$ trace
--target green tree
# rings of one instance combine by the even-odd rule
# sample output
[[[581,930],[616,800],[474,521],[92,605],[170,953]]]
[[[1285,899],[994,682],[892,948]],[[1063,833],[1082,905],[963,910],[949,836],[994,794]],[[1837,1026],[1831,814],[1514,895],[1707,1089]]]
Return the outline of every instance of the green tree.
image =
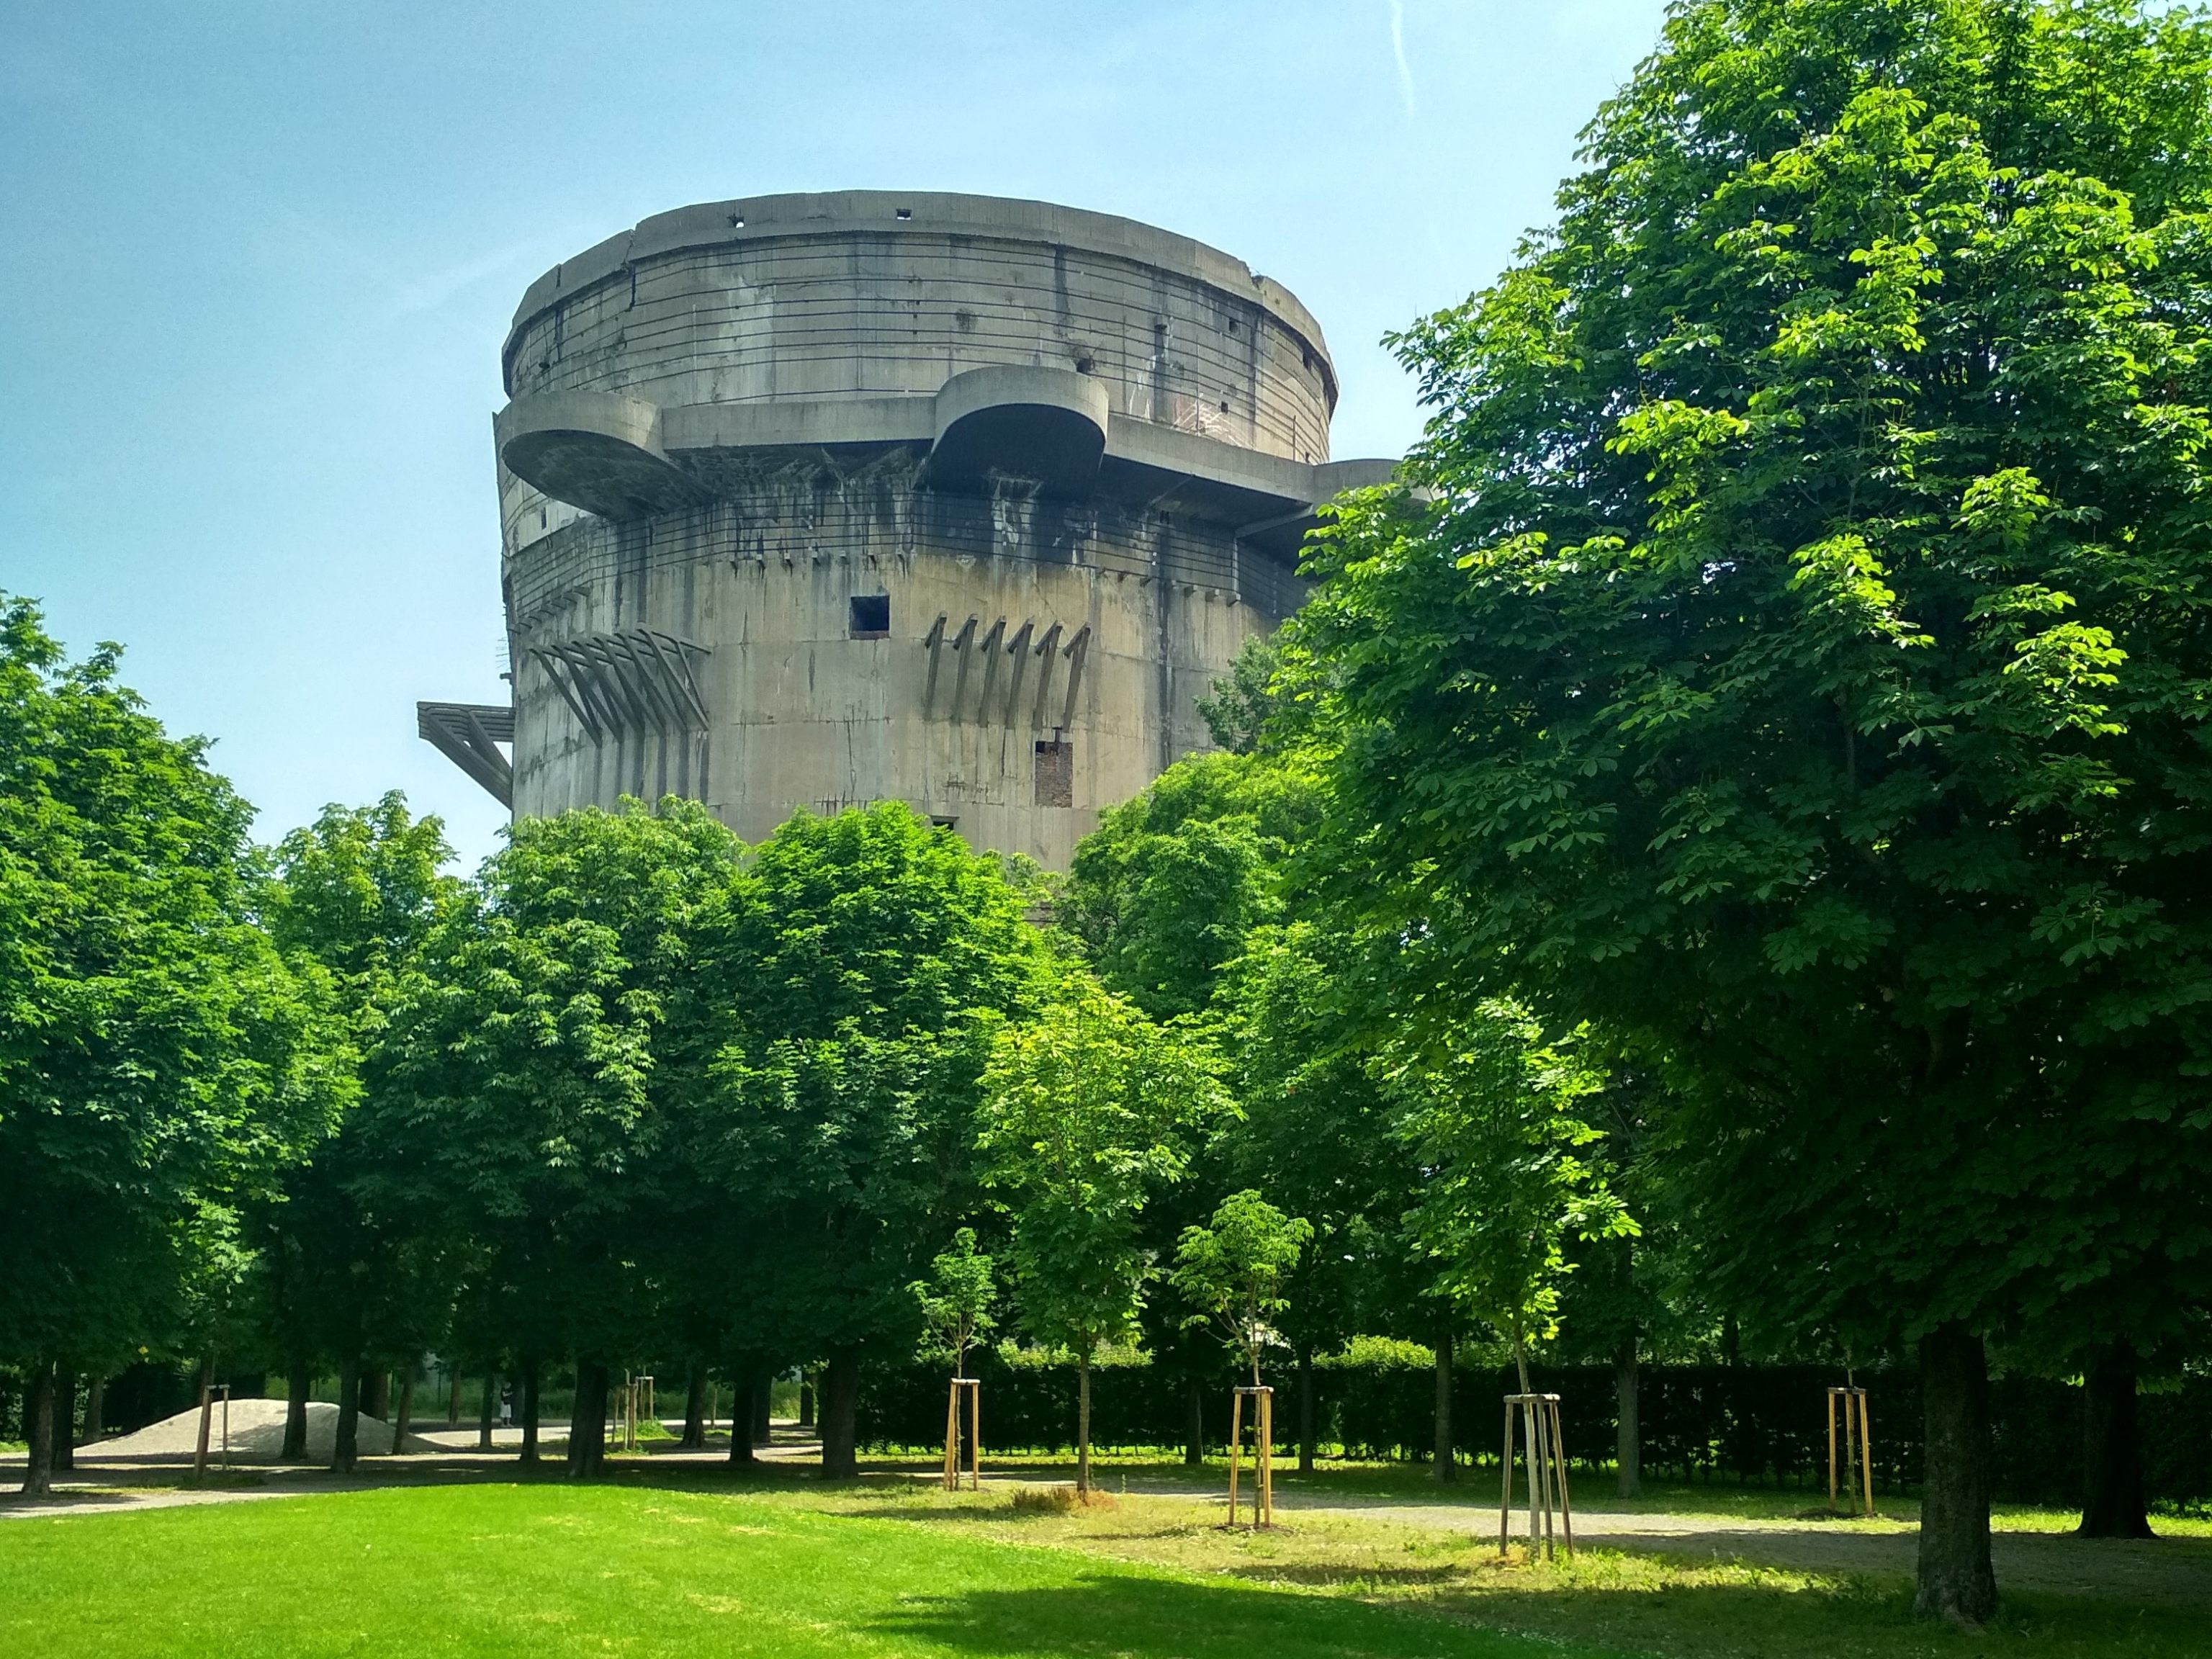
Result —
[[[1121,809],[1079,846],[1060,911],[1106,982],[1158,1016],[1201,1012],[1225,1058],[1245,1118],[1224,1128],[1180,1199],[1154,1207],[1163,1250],[1170,1250],[1181,1227],[1202,1218],[1204,1194],[1248,1184],[1278,1196],[1316,1227],[1316,1247],[1304,1255],[1281,1324],[1297,1364],[1297,1441],[1302,1468],[1310,1470],[1318,1437],[1314,1358],[1358,1333],[1396,1324],[1418,1289],[1407,1276],[1396,1234],[1409,1199],[1409,1170],[1369,1068],[1375,1045],[1395,1012],[1400,937],[1328,890],[1328,872],[1341,860],[1311,757],[1293,740],[1258,753],[1187,759]],[[1154,1334],[1188,1372],[1194,1424],[1188,1456],[1200,1455],[1204,1364],[1172,1326]],[[1241,662],[1237,677],[1216,687],[1227,698],[1239,683],[1264,684],[1261,670]],[[1247,648],[1273,663],[1273,645]]]
[[[343,1031],[330,1016],[327,981],[289,968],[252,920],[246,805],[205,765],[203,743],[172,738],[117,678],[114,646],[70,664],[28,601],[0,598],[0,1353],[29,1378],[27,1492],[49,1488],[57,1368],[100,1373],[148,1347],[202,1350],[247,1262],[240,1217],[327,1127],[353,1082]]]
[[[1254,753],[1270,742],[1278,705],[1274,681],[1280,660],[1279,648],[1273,635],[1255,635],[1247,638],[1231,665],[1229,675],[1213,683],[1211,695],[1199,698],[1196,706],[1216,745],[1237,756]]]
[[[954,1376],[964,1376],[967,1349],[994,1328],[993,1309],[995,1295],[994,1263],[991,1256],[978,1250],[975,1230],[963,1226],[955,1233],[951,1249],[932,1259],[929,1276],[909,1285],[936,1352],[951,1358]]]
[[[1918,1609],[1975,1621],[1996,1605],[1989,1550],[1985,1342],[2007,1340],[2048,1355],[2172,1328],[2206,1297],[2212,1107],[2207,1091],[2212,893],[2200,876],[2212,764],[2202,739],[2207,416],[2212,34],[2197,14],[2101,0],[1706,0],[1671,11],[1662,46],[1589,130],[1589,169],[1562,188],[1559,218],[1492,288],[1398,342],[1435,413],[1406,474],[1420,490],[1354,499],[1313,560],[1319,588],[1289,654],[1339,754],[1336,796],[1371,833],[1369,877],[1425,884],[1441,981],[1476,997],[1513,986],[1558,1026],[1604,1021],[1667,1059],[1671,1138],[1727,1299],[1870,1349],[1917,1345],[1928,1407]]]
[[[1183,1176],[1194,1131],[1233,1110],[1206,1053],[1182,1030],[1156,1025],[1134,1006],[1077,970],[1066,975],[1053,1000],[1035,1019],[1000,1029],[983,1079],[979,1137],[982,1181],[1012,1216],[1012,1258],[1024,1322],[1041,1341],[1071,1350],[1078,1361],[1078,1488],[1090,1491],[1091,1370],[1100,1346],[1132,1338],[1152,1267],[1142,1246],[1142,1213],[1156,1190]]]
[[[1181,1237],[1170,1282],[1198,1311],[1194,1322],[1212,1324],[1247,1365],[1255,1388],[1261,1385],[1261,1355],[1274,1336],[1271,1322],[1290,1306],[1285,1285],[1315,1235],[1310,1222],[1286,1215],[1251,1188],[1231,1194],[1217,1207],[1208,1225],[1188,1227]]]
[[[379,1158],[412,1157],[411,1147],[366,1145],[361,1130],[378,1115],[349,1109],[307,1162],[287,1174],[280,1191],[253,1212],[267,1332],[289,1374],[289,1407],[283,1456],[305,1455],[308,1384],[318,1362],[337,1362],[343,1395],[356,1397],[363,1363],[408,1364],[444,1332],[453,1262],[430,1234],[405,1218],[365,1211],[354,1188]],[[258,898],[264,927],[288,958],[313,962],[329,975],[355,1053],[373,1051],[434,926],[466,902],[465,884],[441,872],[452,855],[438,818],[414,819],[396,792],[367,808],[330,807],[279,842]],[[335,1441],[337,1462],[349,1468],[355,1454],[355,1419],[343,1415]]]
[[[1582,1103],[1603,1086],[1603,1073],[1584,1063],[1568,1043],[1547,1043],[1526,1012],[1502,1000],[1482,1005],[1423,1050],[1388,1056],[1389,1086],[1401,1105],[1398,1131],[1413,1150],[1420,1169],[1419,1197],[1407,1217],[1407,1234],[1431,1270],[1437,1291],[1509,1342],[1525,1394],[1529,1347],[1554,1337],[1569,1241],[1632,1235],[1636,1229],[1589,1153],[1604,1135],[1581,1117]]]
[[[728,1346],[749,1364],[823,1364],[823,1470],[833,1479],[857,1474],[854,1412],[861,1367],[869,1358],[909,1356],[917,1334],[917,1307],[908,1288],[927,1263],[924,1250],[974,1207],[975,1117],[993,1018],[1027,1013],[1042,992],[1042,939],[1024,917],[1035,892],[1025,872],[969,848],[898,802],[824,818],[801,812],[759,847],[749,872],[758,902],[749,944],[731,943],[746,992],[713,1068],[716,1091],[697,1128],[697,1167],[721,1196],[712,1213],[715,1259],[732,1275]]]
[[[1423,1278],[1411,1270],[1401,1238],[1402,1216],[1413,1202],[1417,1170],[1406,1146],[1393,1132],[1395,1109],[1373,1062],[1398,1007],[1394,965],[1404,954],[1397,938],[1366,930],[1357,915],[1299,892],[1292,906],[1312,917],[1255,929],[1242,957],[1227,967],[1212,1006],[1243,1118],[1226,1129],[1218,1157],[1225,1182],[1249,1183],[1271,1194],[1312,1224],[1316,1237],[1293,1272],[1279,1324],[1296,1358],[1298,1385],[1297,1434],[1301,1469],[1311,1471],[1317,1440],[1314,1360],[1359,1334],[1388,1334],[1433,1341],[1436,1322],[1421,1309]],[[1308,849],[1327,844],[1327,830]]]
[[[473,1348],[513,1352],[522,1371],[526,1409],[545,1359],[573,1356],[578,1376],[568,1453],[572,1473],[588,1477],[601,1467],[610,1368],[648,1352],[661,1333],[656,1251],[673,1110],[666,1074],[696,1047],[671,1017],[686,1000],[696,921],[736,876],[740,845],[701,807],[670,800],[658,812],[631,800],[612,813],[590,809],[517,823],[511,844],[486,863],[480,902],[441,921],[370,1066],[362,1133],[416,1155],[380,1164],[354,1189],[365,1206],[447,1228],[496,1293],[468,1295],[468,1306],[498,1310],[500,1327],[468,1334]]]
[[[1252,928],[1284,917],[1285,870],[1291,848],[1317,826],[1322,807],[1310,778],[1294,765],[1267,757],[1216,755],[1186,758],[1129,801],[1104,813],[1100,828],[1079,843],[1058,910],[1063,925],[1079,940],[1104,982],[1158,1018],[1194,1012],[1209,1002],[1222,969],[1241,955]]]

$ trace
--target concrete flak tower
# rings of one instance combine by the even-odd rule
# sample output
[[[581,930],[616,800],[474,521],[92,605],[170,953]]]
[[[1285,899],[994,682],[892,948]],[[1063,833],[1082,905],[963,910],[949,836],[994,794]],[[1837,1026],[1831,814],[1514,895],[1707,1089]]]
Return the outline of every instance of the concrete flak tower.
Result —
[[[1182,755],[1210,746],[1195,706],[1252,635],[1268,632],[1300,599],[1295,554],[1320,501],[1390,475],[1389,461],[1328,461],[1336,382],[1319,326],[1289,291],[1213,248],[1127,220],[1045,204],[957,195],[861,191],[726,201],[656,216],[546,273],[526,293],[502,353],[508,404],[495,420],[513,706],[420,705],[420,731],[520,816],[672,793],[702,800],[748,842],[763,838],[793,812],[902,799],[974,843],[1066,869],[1075,842]]]

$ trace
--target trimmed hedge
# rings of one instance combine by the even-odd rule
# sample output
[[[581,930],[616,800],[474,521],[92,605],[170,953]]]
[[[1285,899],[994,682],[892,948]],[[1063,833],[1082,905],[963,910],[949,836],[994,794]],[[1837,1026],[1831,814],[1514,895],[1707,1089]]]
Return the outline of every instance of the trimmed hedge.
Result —
[[[1825,1389],[1842,1379],[1829,1367],[1644,1365],[1638,1396],[1644,1472],[1654,1478],[1826,1491]],[[1405,1363],[1334,1361],[1315,1366],[1316,1434],[1322,1447],[1352,1458],[1425,1461],[1433,1449],[1434,1370]],[[2000,1499],[2068,1505],[2079,1503],[2084,1419],[2081,1389],[2038,1377],[2002,1377],[1992,1382],[1993,1477]],[[1077,1385],[1073,1366],[1010,1365],[997,1352],[982,1353],[969,1368],[982,1379],[983,1438],[988,1450],[1063,1453],[1073,1450]],[[1093,1445],[1101,1450],[1178,1449],[1187,1444],[1192,1384],[1186,1374],[1157,1364],[1093,1370]],[[2177,1391],[2141,1396],[2146,1485],[2153,1501],[2212,1501],[2212,1378],[2192,1378]],[[941,1446],[947,1384],[941,1365],[869,1366],[858,1400],[860,1440],[878,1450]],[[1896,1368],[1858,1374],[1869,1391],[1877,1489],[1896,1495],[1915,1486],[1921,1462],[1921,1405],[1916,1373]],[[1560,1395],[1570,1457],[1587,1473],[1611,1468],[1616,1440],[1615,1381],[1610,1366],[1532,1367],[1534,1387]],[[1454,1376],[1454,1439],[1458,1454],[1472,1462],[1494,1462],[1513,1373],[1462,1366]],[[1232,1372],[1227,1365],[1200,1380],[1198,1401],[1206,1447],[1217,1450],[1226,1435]],[[1295,1444],[1298,1416],[1297,1374],[1285,1365],[1273,1371],[1278,1442]]]

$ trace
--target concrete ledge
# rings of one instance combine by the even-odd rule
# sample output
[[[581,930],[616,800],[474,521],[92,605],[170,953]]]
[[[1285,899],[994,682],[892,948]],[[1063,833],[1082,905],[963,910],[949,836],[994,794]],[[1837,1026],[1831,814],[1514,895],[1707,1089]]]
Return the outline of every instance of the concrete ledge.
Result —
[[[660,442],[661,412],[651,404],[613,394],[586,392],[563,392],[517,399],[496,417],[495,436],[501,460],[514,474],[556,499],[612,520],[643,517],[696,503],[705,496],[669,459]]]
[[[1103,385],[1074,370],[1026,366],[1000,366],[969,370],[948,380],[934,397],[935,440],[928,462],[931,479],[949,486],[973,485],[994,472],[1037,481],[1047,494],[1066,496],[1086,493],[1095,486],[1110,420],[1110,402]]]
[[[1232,526],[1258,546],[1290,553],[1315,520],[1313,508],[1344,490],[1388,483],[1398,463],[1382,458],[1310,465],[1112,412],[1105,385],[1073,370],[1015,365],[975,369],[951,377],[936,394],[697,404],[660,410],[638,398],[574,391],[514,400],[495,422],[501,457],[513,472],[551,497],[606,518],[633,519],[696,505],[713,495],[691,473],[715,453],[927,451],[929,481],[947,490],[981,489],[991,473],[1037,480],[1047,494],[1067,497],[1098,490]]]
[[[908,394],[863,398],[793,399],[674,406],[662,411],[659,431],[665,451],[673,457],[692,450],[870,447],[903,444],[927,447],[938,436],[937,401],[933,396]]]

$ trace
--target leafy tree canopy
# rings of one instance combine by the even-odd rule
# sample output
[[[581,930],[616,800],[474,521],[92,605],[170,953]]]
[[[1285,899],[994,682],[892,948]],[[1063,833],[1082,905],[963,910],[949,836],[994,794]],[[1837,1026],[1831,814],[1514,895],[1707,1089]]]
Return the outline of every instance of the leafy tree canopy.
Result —
[[[994,1328],[993,1309],[995,1294],[995,1267],[992,1257],[978,1249],[975,1230],[965,1226],[956,1231],[951,1248],[933,1259],[928,1277],[910,1285],[937,1353],[952,1358],[955,1376],[964,1375],[965,1354],[969,1346]]]
[[[1316,558],[1321,586],[1293,653],[1342,758],[1336,781],[1391,878],[1424,885],[1443,971],[1466,986],[1519,985],[1559,1020],[1606,1019],[1665,1057],[1724,1284],[1795,1322],[1895,1342],[1944,1324],[2079,1334],[2169,1322],[2212,1267],[2208,927],[2206,532],[2207,339],[2208,28],[2193,14],[1975,0],[1713,0],[1671,13],[1663,46],[1589,131],[1590,169],[1562,189],[1559,219],[1494,286],[1399,340],[1436,413],[1407,473],[1428,495],[1374,492],[1348,507]]]
[[[1104,981],[1158,1018],[1193,1012],[1206,1006],[1221,969],[1241,954],[1252,928],[1282,918],[1287,856],[1317,826],[1321,802],[1310,778],[1291,763],[1259,757],[1212,755],[1185,758],[1133,799],[1103,815],[1100,829],[1079,844],[1059,910],[1062,922],[1085,948]]]
[[[112,1364],[146,1344],[191,1341],[187,1325],[225,1304],[244,1259],[236,1241],[238,1212],[326,1131],[353,1085],[349,1055],[324,975],[288,965],[252,919],[247,808],[206,763],[202,742],[170,737],[117,678],[118,648],[106,645],[72,664],[27,601],[0,598],[0,1354],[23,1364]]]
[[[1186,1228],[1180,1239],[1170,1280],[1177,1291],[1198,1310],[1194,1322],[1215,1324],[1249,1367],[1254,1386],[1261,1385],[1261,1353],[1271,1340],[1270,1322],[1290,1305],[1285,1287],[1303,1254],[1314,1240],[1314,1227],[1302,1218],[1287,1216],[1252,1188],[1231,1194],[1218,1206],[1207,1224]]]

